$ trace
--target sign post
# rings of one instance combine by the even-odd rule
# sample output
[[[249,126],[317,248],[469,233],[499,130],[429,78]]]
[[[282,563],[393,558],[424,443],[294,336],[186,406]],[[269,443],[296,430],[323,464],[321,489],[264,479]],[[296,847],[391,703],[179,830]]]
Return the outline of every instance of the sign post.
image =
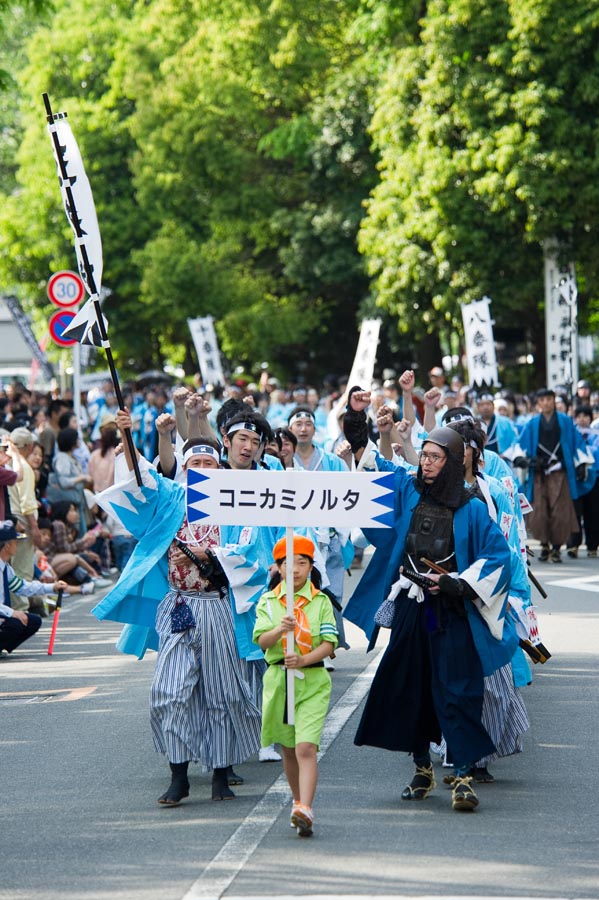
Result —
[[[294,599],[293,580],[293,527],[339,526],[350,527],[394,527],[394,473],[319,472],[294,470],[245,472],[240,470],[191,470],[187,474],[187,521],[226,525],[284,526],[286,530],[286,614],[293,616]],[[294,671],[287,670],[288,724],[294,724]]]
[[[63,337],[63,333],[68,328],[75,316],[75,313],[67,310],[60,310],[52,314],[48,325],[50,334],[55,343],[61,347],[70,347],[77,343],[76,339],[71,339]]]
[[[47,288],[47,294],[52,303],[64,311],[64,315],[57,317],[53,327],[58,339],[52,331],[52,326],[50,332],[55,342],[60,346],[72,346],[73,390],[74,412],[80,422],[80,375],[81,361],[80,346],[77,340],[65,340],[62,335],[66,327],[71,324],[80,302],[84,298],[85,290],[83,281],[77,273],[64,270],[53,274],[48,281]],[[54,321],[57,314],[55,314],[50,321]],[[67,310],[74,310],[70,313],[66,313]],[[65,316],[69,315],[68,321]]]
[[[52,303],[61,308],[70,309],[78,306],[84,296],[85,291],[82,279],[77,273],[69,271],[59,271],[51,276],[47,284],[47,294]]]

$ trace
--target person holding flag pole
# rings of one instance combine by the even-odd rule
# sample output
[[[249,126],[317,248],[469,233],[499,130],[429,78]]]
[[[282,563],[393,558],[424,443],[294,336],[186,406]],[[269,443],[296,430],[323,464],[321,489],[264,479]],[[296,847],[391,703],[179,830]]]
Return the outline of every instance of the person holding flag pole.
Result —
[[[48,125],[65,212],[75,235],[75,247],[79,272],[90,298],[77,313],[63,336],[76,339],[80,343],[90,343],[104,348],[119,408],[124,410],[124,401],[106,329],[107,323],[100,306],[100,295],[103,264],[101,238],[91,189],[78,146],[68,122],[66,113],[53,114],[48,94],[44,92],[43,97]],[[129,429],[123,434],[132,458],[137,485],[141,488],[142,480],[134,449],[132,434]]]
[[[264,652],[268,667],[263,683],[262,744],[281,743],[285,773],[293,796],[291,822],[300,837],[311,836],[313,828],[312,805],[318,777],[317,753],[331,694],[331,676],[324,666],[324,659],[334,651],[338,641],[338,634],[331,600],[320,589],[320,574],[314,566],[315,545],[310,538],[295,534],[289,526],[286,535],[274,545],[273,556],[277,570],[270,583],[270,590],[263,594],[257,606],[254,640]],[[293,591],[288,591],[289,576],[292,572]]]

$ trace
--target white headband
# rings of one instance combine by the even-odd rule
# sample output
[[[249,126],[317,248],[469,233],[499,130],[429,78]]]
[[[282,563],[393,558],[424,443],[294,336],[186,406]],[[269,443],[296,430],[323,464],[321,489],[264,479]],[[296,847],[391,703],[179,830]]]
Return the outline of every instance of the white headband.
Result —
[[[290,427],[296,420],[309,419],[314,424],[315,421],[314,416],[311,412],[303,410],[293,415],[290,419],[288,423]]]
[[[247,430],[255,433],[259,436],[261,444],[266,442],[265,436],[256,424],[248,421],[234,423],[230,428],[227,428],[227,436],[241,430]]]
[[[220,455],[216,449],[209,445],[200,444],[190,447],[185,453],[183,459],[184,466],[192,456],[201,455],[210,456],[220,463]]]

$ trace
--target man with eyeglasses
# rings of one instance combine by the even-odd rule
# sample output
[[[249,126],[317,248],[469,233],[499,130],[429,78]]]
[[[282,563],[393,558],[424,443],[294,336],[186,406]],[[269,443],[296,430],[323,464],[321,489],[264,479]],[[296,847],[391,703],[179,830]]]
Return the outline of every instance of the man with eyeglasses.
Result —
[[[468,773],[476,761],[495,751],[495,746],[482,723],[483,677],[510,661],[518,642],[514,628],[504,620],[511,569],[510,550],[497,524],[490,518],[486,507],[464,485],[464,440],[455,430],[440,426],[429,433],[423,445],[416,477],[375,453],[377,469],[394,472],[395,500],[395,526],[390,529],[364,529],[365,535],[376,548],[370,564],[346,607],[345,617],[363,629],[373,645],[378,629],[374,616],[386,598],[394,603],[390,640],[373,681],[354,743],[411,753],[416,766],[415,776],[400,796],[407,801],[422,801],[436,785],[429,750],[430,742],[439,743],[443,732],[454,767],[452,808],[459,811],[474,810],[479,804]],[[364,413],[369,401],[369,394],[354,387],[350,392],[344,431],[358,462],[368,444]]]

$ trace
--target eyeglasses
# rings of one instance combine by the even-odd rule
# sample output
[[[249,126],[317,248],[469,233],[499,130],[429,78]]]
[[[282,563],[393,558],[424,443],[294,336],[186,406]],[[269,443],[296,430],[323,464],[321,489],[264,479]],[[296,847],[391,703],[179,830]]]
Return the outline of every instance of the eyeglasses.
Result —
[[[432,463],[437,464],[445,459],[444,455],[435,454],[426,452],[420,452],[419,456],[419,460],[422,462],[430,461]]]

